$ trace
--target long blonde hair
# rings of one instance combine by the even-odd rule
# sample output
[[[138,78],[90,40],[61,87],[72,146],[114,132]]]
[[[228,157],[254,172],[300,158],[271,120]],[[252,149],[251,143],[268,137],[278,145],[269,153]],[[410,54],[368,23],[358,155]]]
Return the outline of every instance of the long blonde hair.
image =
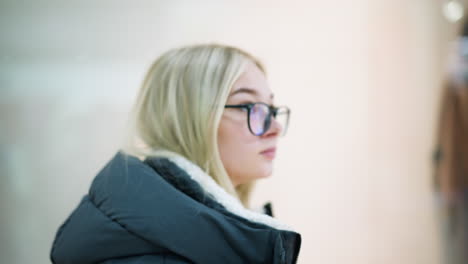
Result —
[[[164,156],[165,151],[180,154],[200,167],[230,194],[236,197],[247,207],[253,183],[242,185],[235,188],[230,179],[222,163],[218,149],[217,132],[220,120],[230,91],[234,83],[245,70],[246,65],[250,61],[254,63],[265,73],[263,65],[254,57],[248,53],[238,48],[216,44],[204,44],[184,47],[171,50],[160,56],[152,65],[147,73],[138,95],[131,117],[129,138],[123,149],[127,153],[141,157],[156,156]]]

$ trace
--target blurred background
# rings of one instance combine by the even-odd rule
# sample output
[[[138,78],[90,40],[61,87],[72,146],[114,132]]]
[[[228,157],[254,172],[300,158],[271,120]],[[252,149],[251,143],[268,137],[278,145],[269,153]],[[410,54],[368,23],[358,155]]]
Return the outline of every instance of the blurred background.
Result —
[[[152,0],[114,1],[0,0],[0,263],[50,263],[48,256],[56,230],[87,191],[93,177],[119,148],[123,138],[128,114],[144,75],[151,62],[165,50],[188,44],[212,42],[234,45],[253,53],[265,63],[271,87],[279,104],[288,104],[292,110],[291,123],[287,137],[281,140],[274,176],[257,184],[253,206],[272,200],[276,217],[298,230],[304,238],[298,263],[346,264],[437,264],[468,263],[462,256],[464,249],[459,226],[466,222],[454,206],[452,192],[444,192],[434,165],[440,160],[440,119],[444,91],[449,76],[450,62],[468,1],[454,0],[253,1],[185,0],[158,1]]]

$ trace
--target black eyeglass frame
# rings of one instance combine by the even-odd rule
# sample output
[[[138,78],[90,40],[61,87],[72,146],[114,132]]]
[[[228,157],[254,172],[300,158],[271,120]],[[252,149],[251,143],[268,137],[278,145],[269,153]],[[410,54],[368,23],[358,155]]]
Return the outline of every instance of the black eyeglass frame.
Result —
[[[287,115],[286,120],[285,127],[283,127],[283,131],[281,132],[281,136],[285,135],[287,129],[289,124],[289,119],[291,110],[286,106],[280,106],[276,107],[262,102],[258,102],[254,103],[243,104],[233,105],[225,105],[225,108],[234,108],[247,109],[247,121],[249,130],[253,135],[257,136],[261,136],[265,134],[269,129],[271,125],[271,119],[272,115],[275,119],[277,115],[279,110],[285,110],[285,112],[280,114],[285,114]],[[259,104],[264,105],[268,107],[269,111],[266,118],[263,132],[260,134],[255,134],[252,129],[250,123],[250,117],[251,109],[257,104]]]

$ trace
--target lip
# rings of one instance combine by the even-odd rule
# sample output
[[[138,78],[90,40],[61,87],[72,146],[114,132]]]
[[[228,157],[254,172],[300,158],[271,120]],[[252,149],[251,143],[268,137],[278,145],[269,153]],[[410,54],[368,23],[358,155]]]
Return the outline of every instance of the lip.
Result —
[[[276,148],[275,147],[269,148],[259,153],[262,155],[270,159],[274,159],[276,154]]]

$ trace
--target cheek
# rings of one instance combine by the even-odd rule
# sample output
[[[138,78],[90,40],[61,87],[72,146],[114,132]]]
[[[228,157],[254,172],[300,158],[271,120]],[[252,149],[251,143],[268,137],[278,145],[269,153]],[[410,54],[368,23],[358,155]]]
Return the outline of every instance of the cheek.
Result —
[[[222,155],[231,158],[228,160],[236,160],[248,155],[255,150],[256,144],[256,138],[249,132],[247,124],[244,120],[235,120],[226,118],[221,120],[218,131],[218,139],[219,149]]]
[[[219,127],[218,134],[218,146],[223,164],[227,172],[235,184],[244,182],[258,178],[268,176],[271,172],[271,164],[266,164],[263,158],[259,154],[260,150],[259,138],[251,134],[246,124],[232,120],[222,120]]]

